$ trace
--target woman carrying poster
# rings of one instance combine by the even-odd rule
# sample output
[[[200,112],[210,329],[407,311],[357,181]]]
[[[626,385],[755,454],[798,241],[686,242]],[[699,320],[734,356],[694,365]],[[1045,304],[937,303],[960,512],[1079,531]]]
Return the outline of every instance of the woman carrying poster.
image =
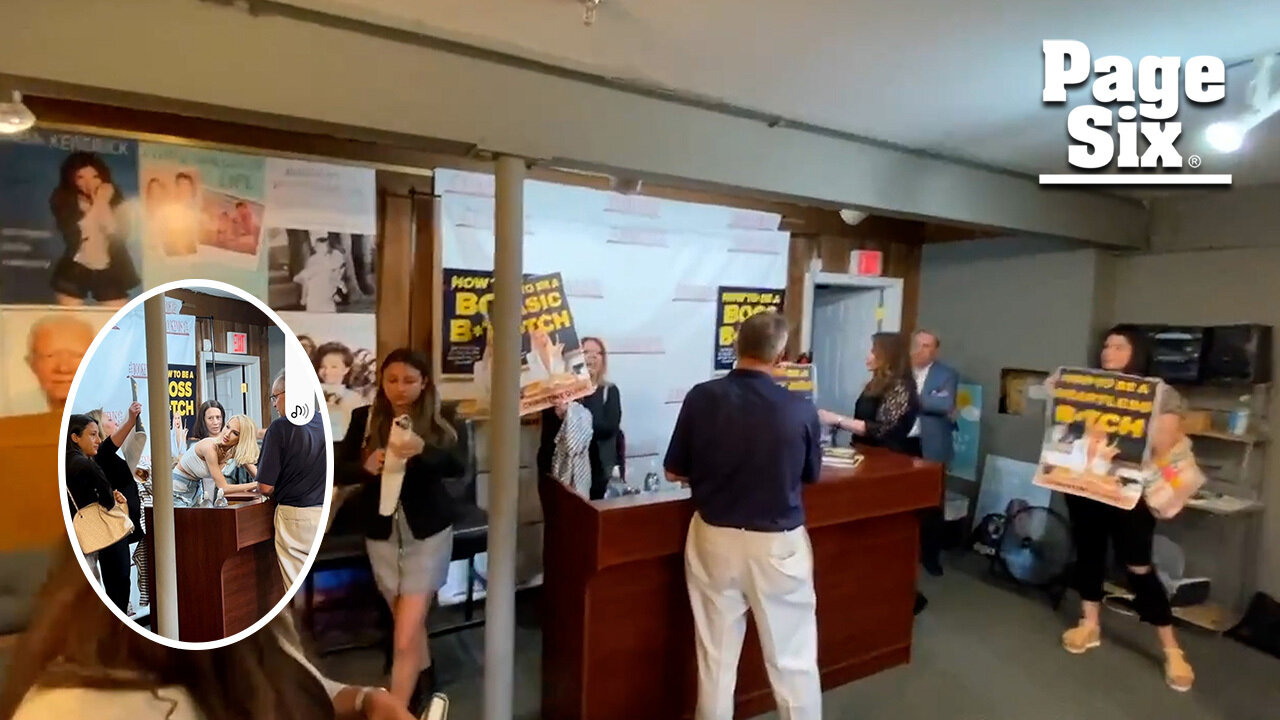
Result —
[[[1103,582],[1106,574],[1108,541],[1114,544],[1115,555],[1126,567],[1129,588],[1134,594],[1133,606],[1141,620],[1155,627],[1165,655],[1165,681],[1172,689],[1185,692],[1191,688],[1195,676],[1175,636],[1169,598],[1153,567],[1152,551],[1156,520],[1144,499],[1128,510],[1074,494],[1065,494],[1077,555],[1074,584],[1082,599],[1082,616],[1077,626],[1062,635],[1063,648],[1074,654],[1082,654],[1101,645],[1100,608],[1104,597]],[[1102,370],[1133,375],[1146,372],[1146,341],[1138,332],[1121,326],[1109,331],[1104,339],[1098,365]],[[1157,406],[1150,433],[1151,455],[1155,463],[1186,441],[1181,429],[1181,399],[1177,392],[1162,383],[1157,392]],[[1111,450],[1092,433],[1086,432],[1088,464],[1110,465]]]
[[[49,198],[49,205],[65,248],[53,271],[51,282],[58,305],[82,305],[90,297],[106,307],[121,307],[128,300],[129,292],[142,282],[125,245],[128,224],[119,209],[124,199],[115,186],[110,169],[97,155],[87,152],[73,152],[63,161],[59,174],[59,183]]]

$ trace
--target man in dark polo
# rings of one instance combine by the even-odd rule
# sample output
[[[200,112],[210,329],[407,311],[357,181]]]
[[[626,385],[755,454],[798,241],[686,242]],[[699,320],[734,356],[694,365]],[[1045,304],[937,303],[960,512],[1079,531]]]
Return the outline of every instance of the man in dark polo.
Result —
[[[328,446],[320,413],[324,411],[324,404],[319,405],[308,423],[299,427],[286,419],[285,374],[282,370],[273,384],[271,398],[280,417],[270,423],[264,436],[257,480],[263,493],[269,494],[276,500],[275,527],[275,542],[280,569],[287,592],[301,573],[323,521],[323,503],[328,480],[327,456]]]
[[[816,598],[813,585],[813,559],[801,499],[802,484],[817,481],[821,467],[820,428],[816,406],[778,386],[770,373],[784,352],[789,330],[784,316],[772,311],[751,316],[740,328],[736,345],[737,365],[727,376],[695,386],[684,400],[664,462],[668,479],[689,485],[696,512],[690,526],[685,553],[686,577],[694,619],[699,676],[696,720],[732,720],[737,666],[745,632],[747,610],[753,612],[781,720],[820,720],[821,690],[817,662]]]

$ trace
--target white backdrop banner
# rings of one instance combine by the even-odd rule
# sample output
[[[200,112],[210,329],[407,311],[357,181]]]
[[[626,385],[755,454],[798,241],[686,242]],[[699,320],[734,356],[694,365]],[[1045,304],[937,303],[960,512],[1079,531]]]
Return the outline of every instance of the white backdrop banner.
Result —
[[[195,393],[196,350],[194,316],[171,314],[165,316],[168,366],[167,372],[152,379],[147,365],[144,308],[139,305],[110,328],[93,354],[85,358],[85,374],[75,397],[70,399],[72,411],[81,413],[100,408],[108,416],[122,423],[133,398],[131,379],[136,382],[138,398],[143,407],[142,418],[148,435],[160,432],[172,436],[172,410],[176,408],[186,418],[193,418],[198,402]],[[158,390],[169,394],[171,411],[169,417],[152,419],[148,402],[149,392]],[[142,456],[145,463],[150,463],[150,448],[149,443]]]
[[[602,337],[609,351],[608,379],[618,387],[622,400],[629,473],[644,472],[663,454],[685,393],[693,385],[712,378],[713,341],[711,333],[716,323],[716,287],[724,285],[785,289],[790,235],[777,229],[781,218],[775,214],[633,196],[537,181],[525,181],[524,272],[529,273],[562,273],[579,335]],[[442,262],[446,269],[492,270],[493,264],[493,177],[444,169],[436,171],[435,190],[441,197]],[[441,390],[450,398],[471,397],[471,383],[445,381]]]

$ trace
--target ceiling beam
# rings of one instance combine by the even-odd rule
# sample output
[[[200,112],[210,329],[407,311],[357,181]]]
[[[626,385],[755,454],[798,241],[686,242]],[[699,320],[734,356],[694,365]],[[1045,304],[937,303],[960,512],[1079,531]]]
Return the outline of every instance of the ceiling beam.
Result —
[[[131,0],[127,3],[103,3],[92,0],[44,0],[38,3],[17,3],[6,9],[6,25],[14,30],[0,46],[0,65],[25,91],[27,81],[48,81],[76,100],[85,88],[96,88],[176,105],[200,104],[326,125],[342,138],[378,132],[418,138],[437,138],[482,150],[524,156],[555,167],[622,173],[661,185],[689,184],[715,192],[745,192],[780,201],[856,208],[878,214],[988,226],[1002,231],[1069,238],[1118,247],[1143,247],[1146,242],[1146,210],[1140,203],[1120,197],[1070,189],[1043,190],[1032,180],[886,147],[782,127],[638,93],[439,48],[406,32],[389,31],[357,23],[252,15],[240,8],[187,0]],[[112,52],[77,51],[99,46],[103,37],[112,37]]]

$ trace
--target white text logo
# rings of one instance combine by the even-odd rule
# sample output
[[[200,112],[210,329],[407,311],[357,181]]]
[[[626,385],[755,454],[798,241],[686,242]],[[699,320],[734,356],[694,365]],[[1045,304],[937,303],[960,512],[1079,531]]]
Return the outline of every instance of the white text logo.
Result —
[[[1230,175],[1210,175],[1183,172],[1165,173],[1143,172],[1200,167],[1200,157],[1193,155],[1185,159],[1177,148],[1183,125],[1177,119],[1182,99],[1201,106],[1221,102],[1225,97],[1225,65],[1219,57],[1195,56],[1184,61],[1179,57],[1146,56],[1139,61],[1136,69],[1128,58],[1111,55],[1092,60],[1089,48],[1076,40],[1044,40],[1043,44],[1044,66],[1043,103],[1066,103],[1068,88],[1083,85],[1092,78],[1091,92],[1094,102],[1073,108],[1067,119],[1067,133],[1070,138],[1068,161],[1075,169],[1094,171],[1115,166],[1120,172],[1104,174],[1041,175],[1040,184],[1100,184],[1123,185],[1170,184],[1230,184]]]

